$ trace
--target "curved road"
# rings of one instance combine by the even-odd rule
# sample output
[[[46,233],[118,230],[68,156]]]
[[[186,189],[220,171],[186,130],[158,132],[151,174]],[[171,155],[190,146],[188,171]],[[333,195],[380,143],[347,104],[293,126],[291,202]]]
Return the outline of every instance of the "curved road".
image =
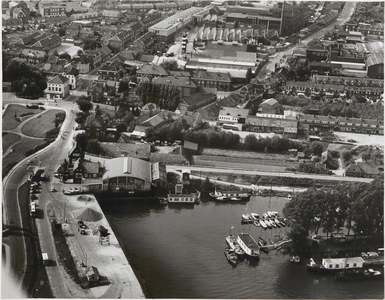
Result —
[[[3,179],[3,203],[4,215],[3,224],[9,225],[11,228],[23,232],[27,226],[23,224],[18,199],[18,189],[27,179],[28,175],[26,171],[28,158],[25,158]],[[74,107],[73,103],[64,101],[59,103],[50,102],[48,106],[56,109],[60,108],[66,110],[66,119],[61,129],[62,135],[59,135],[58,139],[47,148],[36,153],[32,156],[38,157],[43,166],[47,163],[45,175],[52,176],[60,161],[67,157],[67,148],[73,144],[68,133],[71,133],[74,123],[75,114],[70,112]],[[42,191],[39,195],[38,206],[38,218],[36,218],[36,224],[39,233],[39,237],[45,236],[39,239],[41,248],[51,258],[56,258],[56,253],[55,244],[50,229],[51,227],[48,216],[44,215],[46,204],[51,201],[51,197],[49,193],[50,185],[48,182],[42,182]],[[16,270],[15,275],[15,280],[22,291],[23,278],[29,262],[25,247],[23,234],[15,234],[14,230],[11,234],[4,239],[6,244],[10,246],[12,250],[6,260],[6,266],[11,270]],[[55,297],[62,298],[70,298],[71,296],[61,280],[62,273],[57,263],[56,266],[51,266],[46,268],[53,292]],[[5,95],[3,98],[3,104],[12,103],[16,103],[25,104],[26,99],[19,99]],[[55,280],[50,279],[55,278]]]

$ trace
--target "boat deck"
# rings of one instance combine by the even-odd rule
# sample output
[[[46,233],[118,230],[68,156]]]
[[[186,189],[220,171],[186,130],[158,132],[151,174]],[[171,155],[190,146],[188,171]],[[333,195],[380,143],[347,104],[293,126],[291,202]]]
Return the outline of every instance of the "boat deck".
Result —
[[[249,235],[249,234],[241,233],[240,232],[239,237],[244,243],[247,247],[254,251],[258,251],[260,248],[256,241]]]

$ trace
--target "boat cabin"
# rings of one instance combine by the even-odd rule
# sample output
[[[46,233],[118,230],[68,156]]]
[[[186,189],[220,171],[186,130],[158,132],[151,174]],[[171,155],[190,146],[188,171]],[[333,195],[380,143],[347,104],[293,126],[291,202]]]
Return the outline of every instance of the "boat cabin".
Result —
[[[350,258],[326,258],[322,259],[322,266],[326,269],[349,269],[362,268],[364,263],[364,262],[363,258],[359,257],[352,257]]]

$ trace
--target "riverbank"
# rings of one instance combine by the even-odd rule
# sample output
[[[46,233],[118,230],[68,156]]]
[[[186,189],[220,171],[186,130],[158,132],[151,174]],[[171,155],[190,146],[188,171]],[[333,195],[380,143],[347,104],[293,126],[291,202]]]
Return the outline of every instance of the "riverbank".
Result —
[[[69,248],[80,278],[84,280],[88,275],[92,275],[98,273],[99,277],[107,280],[111,284],[104,284],[99,281],[94,283],[91,288],[82,289],[79,285],[75,285],[72,279],[67,276],[62,276],[64,280],[65,284],[71,295],[75,297],[108,298],[133,298],[138,299],[145,298],[142,288],[118,241],[107,220],[98,202],[93,195],[74,196],[66,196],[65,209],[65,215],[57,219],[53,215],[60,213],[51,206],[47,211],[50,218],[55,218],[58,223],[61,222],[61,227]],[[100,240],[100,229],[105,229],[107,233],[105,239]],[[80,228],[78,221],[83,221],[85,228]]]

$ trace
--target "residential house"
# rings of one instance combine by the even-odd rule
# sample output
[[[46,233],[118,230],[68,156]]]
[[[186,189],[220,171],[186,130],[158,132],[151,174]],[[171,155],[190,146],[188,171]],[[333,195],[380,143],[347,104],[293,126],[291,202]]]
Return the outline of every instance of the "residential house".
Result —
[[[80,58],[85,59],[89,62],[90,66],[89,64],[90,71],[91,70],[100,66],[102,62],[102,54],[100,51],[96,50],[85,50],[80,56]]]
[[[173,86],[179,89],[180,91],[180,97],[183,98],[189,96],[190,96],[196,92],[197,92],[197,87],[195,83],[191,80],[189,78],[183,77],[166,76],[162,77],[153,78],[152,83],[155,84],[169,86]]]
[[[107,127],[102,117],[95,114],[93,114],[88,116],[86,120],[84,125],[85,129],[85,134],[88,138],[92,139],[97,138],[104,137],[106,132]]]
[[[191,79],[198,85],[196,86],[215,88],[220,91],[229,91],[231,86],[231,79],[229,75],[230,74],[223,73],[219,73],[209,72],[202,70],[194,70]]]
[[[373,163],[361,162],[356,162],[356,164],[350,164],[347,168],[345,172],[346,177],[347,176],[356,177],[360,177],[373,178],[378,176],[379,175],[383,174],[384,169],[383,166],[377,165]]]
[[[76,89],[79,85],[79,72],[75,67],[71,66],[70,66],[66,68],[64,73],[62,74],[63,76],[68,78],[69,80],[70,90],[72,90]]]
[[[157,39],[156,34],[152,32],[148,32],[146,33],[137,39],[133,42],[133,48],[134,50],[142,52],[147,48],[153,45]]]
[[[201,87],[197,87],[196,92],[188,96],[181,98],[180,103],[178,109],[181,111],[194,111],[216,101],[217,99],[216,94],[216,90],[215,92],[209,91],[209,88],[205,89]]]
[[[100,13],[95,11],[88,11],[88,12],[72,14],[70,17],[71,21],[80,20],[85,20],[94,19],[99,17]]]
[[[111,48],[117,52],[124,50],[126,48],[126,44],[130,42],[134,35],[132,31],[122,31],[120,32],[108,40],[108,44],[110,48]]]
[[[69,79],[61,75],[58,75],[51,79],[47,82],[47,87],[44,91],[44,92],[46,99],[57,99],[59,100],[65,98],[69,93]]]
[[[101,52],[102,56],[102,62],[104,62],[108,60],[111,56],[112,51],[110,50],[108,46],[104,45],[103,47],[98,50]]]
[[[91,70],[90,65],[90,63],[86,57],[76,57],[72,59],[72,63],[76,68],[79,72],[81,74],[86,74]]]
[[[153,78],[159,77],[163,77],[168,76],[168,73],[163,67],[154,65],[144,65],[141,69],[137,70],[136,74],[138,78],[149,77],[151,76]]]
[[[27,61],[28,63],[35,64],[42,63],[46,60],[48,56],[46,52],[41,50],[37,50],[29,49],[26,48],[22,50],[20,55],[20,59]]]
[[[243,95],[253,95],[261,93],[256,84],[249,83],[251,84],[244,85],[240,90],[240,94]]]
[[[101,15],[103,19],[113,21],[119,21],[123,16],[121,11],[119,10],[106,10],[106,9],[102,11]]]
[[[338,169],[338,161],[334,159],[332,153],[328,150],[327,150],[323,152],[322,151],[320,164],[324,165],[327,169]]]
[[[130,29],[132,30],[134,37],[135,38],[141,36],[144,32],[145,29],[142,23],[140,22],[136,22],[131,25],[130,24]]]
[[[68,163],[69,165],[73,165],[74,162],[79,159],[83,159],[84,157],[84,149],[83,149],[79,146],[77,142],[74,142],[73,146],[72,147],[68,153]]]
[[[172,114],[168,111],[162,110],[164,111],[162,111],[154,116],[147,119],[143,122],[138,125],[140,125],[148,127],[156,128],[164,124],[173,120]],[[138,118],[136,121],[138,122]]]
[[[146,30],[151,26],[157,23],[158,23],[163,20],[163,15],[160,13],[155,12],[150,14],[149,14],[144,17],[141,21],[141,22],[143,25],[144,30]]]
[[[302,125],[299,128],[300,133],[305,135],[310,134],[317,134],[324,133],[336,130],[338,126],[338,117],[330,116],[311,115],[305,114],[298,114],[298,122]]]
[[[282,115],[283,113],[283,109],[279,102],[273,98],[272,98],[264,100],[259,106],[258,111],[258,112],[264,114],[273,114]]]
[[[369,134],[377,134],[378,130],[377,128],[378,126],[378,120],[376,119],[367,119],[357,118],[339,117],[338,120],[338,130],[344,132],[362,133]]]
[[[294,117],[281,115],[269,114],[257,114],[255,115],[248,115],[246,119],[246,131],[258,132],[263,133],[270,133],[283,134],[291,138],[296,138],[298,130],[298,120]]]
[[[99,68],[98,73],[100,79],[117,81],[123,77],[126,72],[126,71],[122,63],[121,63],[117,61],[110,63],[106,62],[103,66]]]
[[[94,81],[87,89],[87,97],[88,95],[91,99],[91,102],[97,103],[101,103],[103,102],[104,94],[106,90],[106,81]]]
[[[79,160],[76,160],[73,166],[73,183],[78,184],[84,183],[83,182],[84,178],[99,178],[102,176],[103,172],[100,162],[97,162],[85,161],[81,159],[77,159]]]

